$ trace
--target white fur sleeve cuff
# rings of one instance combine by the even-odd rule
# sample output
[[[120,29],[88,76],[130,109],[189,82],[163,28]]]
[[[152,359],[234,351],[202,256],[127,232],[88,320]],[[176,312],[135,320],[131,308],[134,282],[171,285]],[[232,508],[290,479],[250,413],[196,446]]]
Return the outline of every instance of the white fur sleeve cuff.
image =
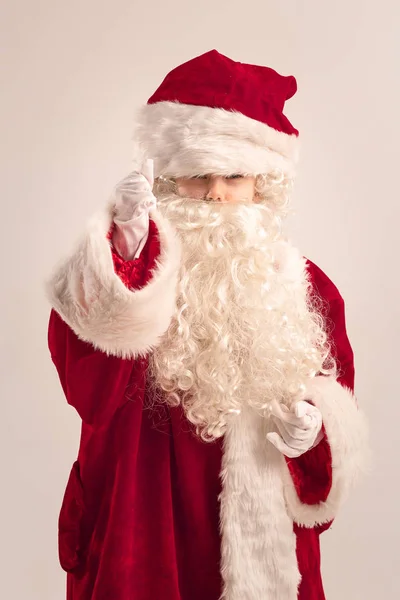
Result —
[[[341,386],[334,378],[320,376],[311,381],[307,389],[306,396],[321,411],[324,425],[331,451],[332,459],[332,486],[328,497],[325,502],[312,505],[302,503],[298,496],[288,469],[285,466],[285,492],[287,507],[292,517],[298,524],[308,527],[312,527],[332,520],[347,497],[349,492],[358,478],[366,469],[369,455],[368,446],[368,428],[364,414],[358,409],[355,398],[349,389]]]
[[[177,278],[180,261],[180,246],[170,225],[155,209],[150,215],[157,227],[160,240],[160,254],[158,258],[149,283],[141,290],[129,290],[115,273],[110,245],[107,235],[112,224],[112,206],[109,209],[94,217],[89,224],[85,235],[73,254],[60,264],[47,286],[48,296],[53,307],[80,338],[108,354],[129,358],[146,355],[157,343],[168,327],[175,308]]]

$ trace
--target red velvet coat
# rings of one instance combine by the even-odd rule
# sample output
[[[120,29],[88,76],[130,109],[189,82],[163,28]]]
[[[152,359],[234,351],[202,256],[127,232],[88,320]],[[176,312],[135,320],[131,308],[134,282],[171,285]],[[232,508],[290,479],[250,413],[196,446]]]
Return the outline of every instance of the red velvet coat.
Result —
[[[254,492],[254,507],[247,516],[233,516],[237,494],[229,481],[241,479],[235,470],[231,442],[204,443],[196,436],[179,408],[146,406],[146,370],[149,352],[168,325],[172,313],[174,285],[179,257],[171,231],[159,215],[152,221],[149,239],[140,259],[125,263],[111,250],[107,237],[110,216],[94,221],[78,249],[56,273],[48,288],[53,305],[49,329],[49,347],[68,403],[78,411],[83,423],[78,457],[71,471],[59,518],[59,553],[61,565],[67,572],[67,600],[219,600],[223,587],[221,567],[227,581],[224,598],[234,600],[324,600],[320,571],[319,535],[330,524],[362,459],[363,425],[352,396],[354,372],[352,351],[346,333],[343,301],[336,287],[319,268],[309,261],[306,266],[315,291],[328,306],[327,319],[340,369],[339,382],[320,381],[309,395],[323,413],[326,436],[318,446],[296,460],[275,456],[277,470],[270,474],[260,492]],[[258,529],[246,539],[246,517]],[[261,543],[259,557],[252,548]],[[126,336],[127,327],[133,330],[132,337]],[[149,324],[155,313],[159,322]]]

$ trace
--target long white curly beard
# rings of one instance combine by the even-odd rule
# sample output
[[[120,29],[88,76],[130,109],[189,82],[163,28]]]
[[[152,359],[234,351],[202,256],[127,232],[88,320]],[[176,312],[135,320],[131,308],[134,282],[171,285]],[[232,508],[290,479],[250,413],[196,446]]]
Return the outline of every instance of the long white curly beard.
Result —
[[[169,328],[150,359],[150,372],[154,387],[170,405],[182,405],[187,417],[206,441],[224,435],[228,419],[240,413],[242,405],[249,405],[261,412],[267,411],[269,402],[273,399],[289,403],[302,396],[305,382],[322,369],[328,352],[321,316],[313,310],[308,297],[309,286],[304,269],[304,260],[281,238],[279,214],[273,208],[260,204],[205,203],[170,194],[159,197],[159,209],[174,227],[182,243],[182,260],[175,313]]]

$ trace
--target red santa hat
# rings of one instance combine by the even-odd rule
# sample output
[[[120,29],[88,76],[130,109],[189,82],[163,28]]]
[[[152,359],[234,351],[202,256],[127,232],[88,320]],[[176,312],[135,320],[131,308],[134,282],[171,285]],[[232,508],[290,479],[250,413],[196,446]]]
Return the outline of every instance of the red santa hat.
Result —
[[[278,169],[290,175],[297,160],[298,146],[298,132],[283,113],[285,101],[295,94],[297,86],[294,76],[282,76],[271,68],[236,62],[216,51],[212,50],[181,65],[170,72],[139,114],[135,138],[149,158],[154,158],[156,176],[172,177],[211,174],[229,175],[235,173],[256,175]]]

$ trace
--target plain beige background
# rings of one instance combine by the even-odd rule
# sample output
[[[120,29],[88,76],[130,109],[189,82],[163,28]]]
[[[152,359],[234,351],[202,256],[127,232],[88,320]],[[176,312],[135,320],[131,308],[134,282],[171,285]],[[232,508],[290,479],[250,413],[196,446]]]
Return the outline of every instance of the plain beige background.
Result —
[[[46,336],[48,309],[41,285],[54,263],[81,230],[89,214],[107,200],[112,186],[130,170],[131,134],[134,111],[155,89],[169,69],[213,47],[237,60],[268,65],[286,74],[297,75],[299,94],[289,103],[287,112],[302,134],[302,161],[293,201],[298,214],[291,222],[292,235],[304,253],[321,266],[338,285],[347,302],[348,329],[357,358],[357,393],[371,420],[374,470],[350,501],[323,542],[323,569],[328,600],[391,600],[399,597],[400,584],[398,494],[399,490],[398,425],[400,418],[397,383],[399,326],[399,152],[400,122],[399,43],[400,18],[398,0],[376,2],[303,0],[247,1],[203,0],[197,7],[192,1],[76,0],[11,0],[2,5],[0,18],[2,51],[1,122],[2,274],[1,313],[1,517],[0,598],[10,600],[63,600],[65,578],[58,565],[56,539],[58,511],[70,466],[76,455],[79,433],[79,420],[65,402],[47,351]]]

